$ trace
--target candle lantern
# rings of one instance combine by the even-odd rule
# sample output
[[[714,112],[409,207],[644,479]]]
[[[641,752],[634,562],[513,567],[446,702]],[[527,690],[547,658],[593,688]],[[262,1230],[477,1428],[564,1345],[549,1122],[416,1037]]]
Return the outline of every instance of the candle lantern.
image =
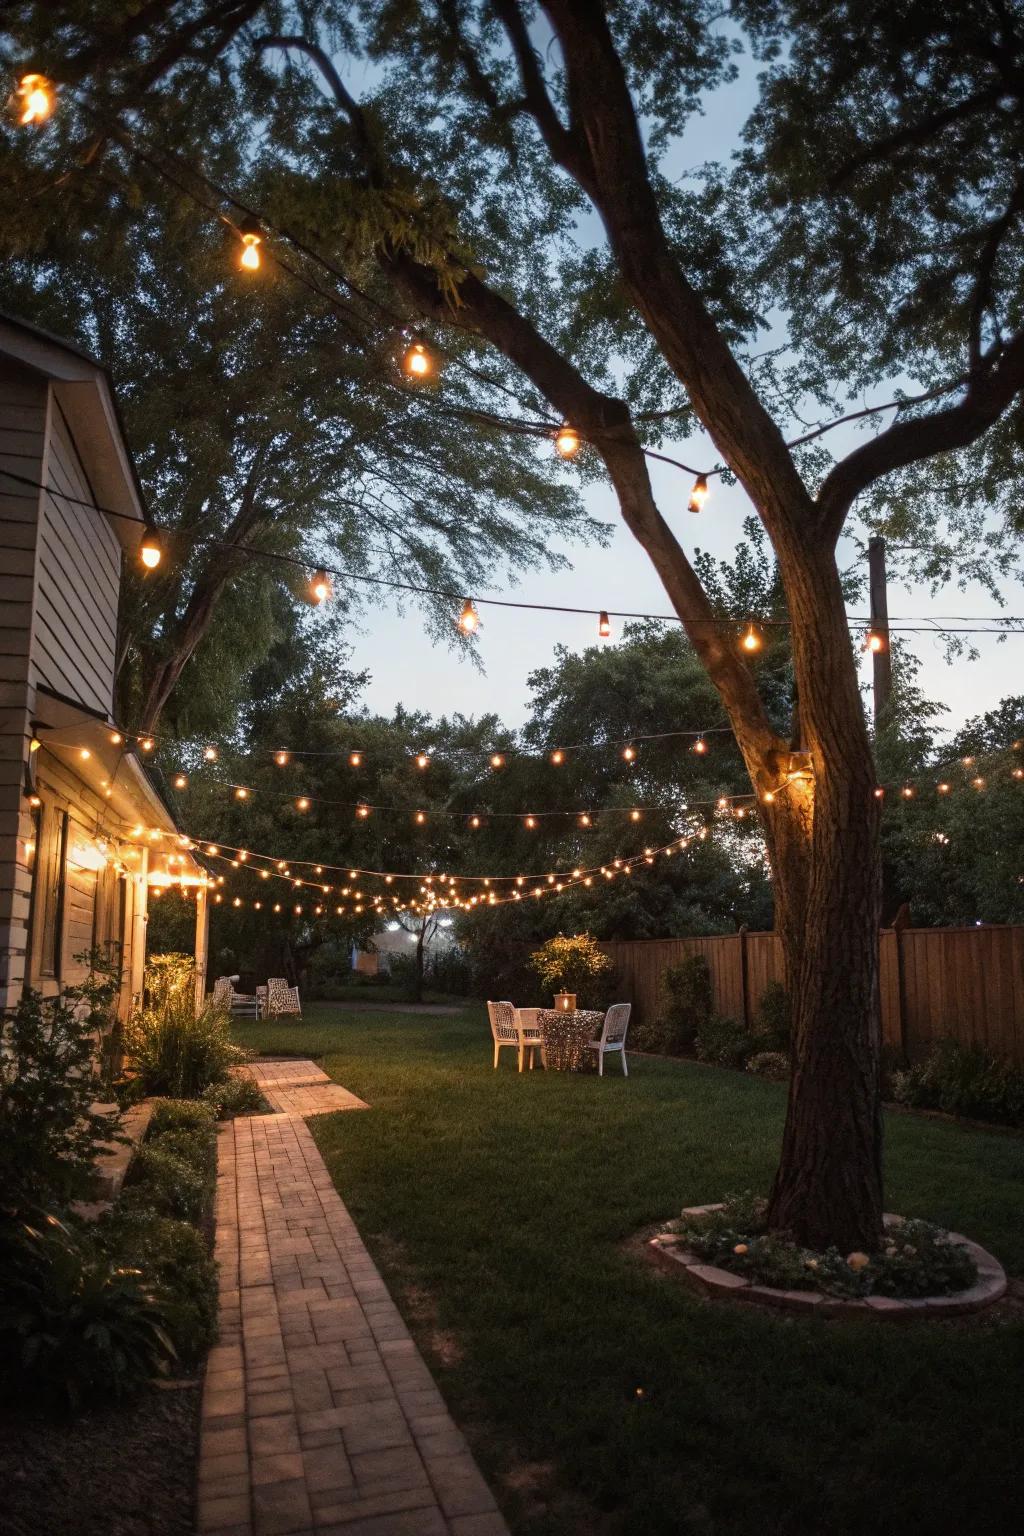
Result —
[[[554,1001],[555,1009],[562,1012],[575,1011],[576,1007],[576,993],[566,993],[555,994]]]

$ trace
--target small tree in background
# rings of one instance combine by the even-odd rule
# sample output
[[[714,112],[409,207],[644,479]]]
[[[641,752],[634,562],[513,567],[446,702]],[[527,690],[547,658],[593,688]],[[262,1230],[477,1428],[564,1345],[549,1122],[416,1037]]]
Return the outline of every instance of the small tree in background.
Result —
[[[559,935],[549,940],[530,956],[530,963],[545,989],[551,992],[575,993],[580,1006],[601,1006],[606,999],[613,961],[600,950],[592,934],[585,933],[572,936]]]

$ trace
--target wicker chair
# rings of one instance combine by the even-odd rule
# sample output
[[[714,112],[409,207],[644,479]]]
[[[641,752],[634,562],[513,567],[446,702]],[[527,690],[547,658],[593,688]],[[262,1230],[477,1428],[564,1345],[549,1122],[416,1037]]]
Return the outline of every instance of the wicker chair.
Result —
[[[529,1068],[533,1070],[537,1049],[541,1052],[542,1065],[547,1065],[544,1053],[544,1037],[537,1021],[539,1010],[535,1008],[516,1008],[515,1013],[516,1025],[519,1036],[521,1050],[520,1059],[520,1070],[522,1070],[522,1057],[525,1052],[529,1052]]]
[[[267,1016],[293,1015],[301,1017],[301,1006],[298,988],[290,986],[285,978],[268,978],[267,989]]]
[[[268,987],[264,985],[262,986],[257,986],[255,990],[256,1002],[256,1010],[257,1018],[265,1018],[268,1014]]]
[[[603,1063],[605,1054],[617,1052],[621,1055],[623,1074],[628,1077],[628,1070],[625,1051],[625,1044],[631,1010],[631,1003],[619,1003],[611,1006],[606,1013],[600,1037],[590,1042],[590,1048],[598,1051],[599,1075],[603,1077]]]
[[[517,1025],[515,1008],[510,1001],[488,1001],[487,1006],[494,1044],[494,1069],[498,1066],[500,1050],[505,1047],[515,1048],[519,1056],[519,1069],[522,1070],[522,1052],[519,1029]]]
[[[233,978],[225,976],[215,979],[212,994],[212,1001],[215,1006],[221,1004],[230,1008],[233,995]]]

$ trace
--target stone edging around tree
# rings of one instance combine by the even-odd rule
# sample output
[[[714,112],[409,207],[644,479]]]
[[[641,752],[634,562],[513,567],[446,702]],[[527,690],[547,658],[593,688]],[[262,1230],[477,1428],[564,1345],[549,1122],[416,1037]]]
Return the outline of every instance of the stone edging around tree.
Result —
[[[961,1235],[949,1232],[949,1237],[966,1248],[977,1265],[978,1279],[972,1287],[958,1293],[921,1298],[893,1298],[879,1295],[860,1299],[838,1297],[819,1292],[782,1289],[759,1284],[723,1268],[704,1262],[699,1256],[686,1249],[682,1239],[673,1234],[658,1234],[647,1242],[649,1257],[663,1268],[675,1274],[706,1295],[797,1313],[832,1318],[855,1318],[905,1322],[914,1318],[958,1316],[980,1311],[1003,1297],[1008,1285],[1003,1267],[990,1253]],[[714,1204],[684,1209],[683,1215],[702,1215],[722,1208]],[[886,1225],[896,1225],[902,1218],[886,1213]]]

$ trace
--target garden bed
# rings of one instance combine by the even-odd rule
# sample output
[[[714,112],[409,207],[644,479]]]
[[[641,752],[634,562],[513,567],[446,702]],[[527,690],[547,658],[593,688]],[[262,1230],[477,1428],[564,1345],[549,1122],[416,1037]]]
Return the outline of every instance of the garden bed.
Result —
[[[947,1243],[963,1251],[972,1263],[975,1273],[973,1283],[961,1289],[926,1295],[869,1294],[856,1297],[818,1289],[774,1286],[713,1262],[688,1246],[686,1234],[663,1230],[648,1240],[647,1251],[654,1262],[683,1279],[705,1295],[810,1316],[903,1322],[928,1317],[954,1317],[981,1311],[1002,1298],[1007,1288],[1006,1274],[997,1260],[987,1251],[956,1232],[940,1234]],[[684,1209],[682,1218],[696,1223],[726,1209],[723,1203]],[[897,1240],[905,1219],[889,1212],[884,1218],[888,1237]],[[740,1240],[732,1251],[746,1256],[749,1244]],[[854,1255],[847,1262],[868,1258],[864,1255]]]

